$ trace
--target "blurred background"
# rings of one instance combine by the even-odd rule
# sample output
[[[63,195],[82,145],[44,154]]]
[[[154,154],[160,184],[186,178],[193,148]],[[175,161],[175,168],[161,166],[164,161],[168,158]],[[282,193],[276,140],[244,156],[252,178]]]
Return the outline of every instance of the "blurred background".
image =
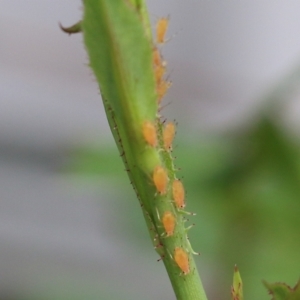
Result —
[[[60,31],[58,23],[68,26],[78,21],[82,16],[81,2],[77,0],[29,0],[25,1],[2,0],[0,15],[0,298],[4,300],[46,299],[52,300],[75,299],[175,299],[174,295],[162,263],[156,263],[158,257],[152,247],[141,212],[109,130],[96,83],[92,74],[86,65],[88,61],[83,45],[81,34],[69,36]],[[300,217],[300,145],[299,141],[300,91],[300,2],[296,0],[232,1],[196,1],[150,0],[148,4],[153,25],[160,16],[170,16],[169,40],[163,50],[173,85],[164,101],[163,115],[179,122],[174,150],[177,165],[187,190],[188,210],[198,213],[192,220],[197,224],[189,234],[195,250],[201,252],[201,256],[196,258],[209,299],[229,299],[234,265],[239,266],[244,283],[245,299],[269,299],[267,292],[261,283],[262,279],[272,282],[281,281],[294,285],[300,276]]]

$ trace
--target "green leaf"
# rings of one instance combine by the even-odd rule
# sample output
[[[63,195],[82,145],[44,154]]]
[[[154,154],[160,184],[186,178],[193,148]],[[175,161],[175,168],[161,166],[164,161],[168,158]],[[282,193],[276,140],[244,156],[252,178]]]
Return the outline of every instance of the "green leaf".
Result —
[[[267,289],[272,296],[272,300],[300,300],[300,280],[298,280],[298,281],[294,288],[292,288],[286,284],[284,283],[278,283],[270,284],[265,281],[263,281],[264,284]]]

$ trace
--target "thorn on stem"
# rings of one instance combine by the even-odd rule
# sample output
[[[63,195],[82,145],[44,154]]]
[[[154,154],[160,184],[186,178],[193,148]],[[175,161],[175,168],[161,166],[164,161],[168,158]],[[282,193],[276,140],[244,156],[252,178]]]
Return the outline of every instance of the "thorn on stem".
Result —
[[[75,24],[69,27],[64,27],[60,22],[59,25],[60,29],[66,33],[70,35],[76,33],[78,33],[82,31],[81,25],[81,21],[80,21]]]

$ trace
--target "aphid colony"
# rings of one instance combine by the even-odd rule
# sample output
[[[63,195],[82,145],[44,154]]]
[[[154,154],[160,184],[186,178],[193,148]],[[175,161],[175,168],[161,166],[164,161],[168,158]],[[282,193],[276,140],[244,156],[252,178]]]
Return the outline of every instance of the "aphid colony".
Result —
[[[160,216],[157,210],[158,219],[161,223],[164,232],[160,235],[169,238],[174,236],[176,230],[178,214],[181,213],[185,206],[185,192],[183,184],[179,179],[173,178],[175,176],[168,173],[168,169],[164,167],[162,162],[162,165],[157,165],[153,170],[151,179],[156,191],[156,196],[166,198],[170,196],[170,202],[174,205],[172,209],[162,212]],[[146,143],[147,147],[156,148],[159,152],[164,151],[171,157],[171,151],[176,129],[174,122],[169,122],[165,124],[161,123],[159,116],[156,120],[145,120],[142,127],[142,134]],[[153,65],[158,105],[160,105],[162,99],[171,85],[171,82],[164,79],[166,71],[166,64],[161,55],[158,45],[165,43],[165,35],[167,30],[169,19],[167,18],[162,18],[158,20],[156,27],[156,43],[153,48]],[[190,271],[189,258],[189,250],[187,251],[180,247],[176,246],[170,255],[181,271],[183,275],[187,275]]]
[[[158,194],[162,195],[166,194],[168,190],[169,180],[167,170],[160,166],[156,166],[153,172],[153,182],[155,187]],[[174,179],[172,185],[172,197],[175,205],[179,212],[185,207],[185,193],[183,185],[181,181],[177,179]],[[190,271],[189,263],[188,254],[184,249],[180,247],[176,247],[174,251],[174,258],[173,258],[177,265],[181,270],[183,275],[187,275]],[[164,211],[161,221],[165,232],[165,236],[169,237],[173,236],[175,230],[176,224],[176,218],[175,214],[170,211]]]
[[[160,18],[157,23],[156,26],[156,44],[153,49],[153,63],[155,78],[156,86],[157,100],[159,104],[160,104],[167,91],[170,87],[171,86],[171,82],[165,80],[164,77],[166,70],[166,61],[164,61],[158,48],[157,45],[166,43],[165,42],[165,37],[168,26],[169,19],[167,18]]]

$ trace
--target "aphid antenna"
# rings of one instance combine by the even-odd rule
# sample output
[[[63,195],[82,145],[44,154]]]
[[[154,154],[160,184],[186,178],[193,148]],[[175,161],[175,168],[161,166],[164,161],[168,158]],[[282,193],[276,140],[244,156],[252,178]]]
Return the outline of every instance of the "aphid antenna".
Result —
[[[166,43],[173,39],[174,38],[176,38],[178,34],[182,32],[184,30],[182,28],[180,29],[174,33],[169,37],[166,39],[164,43]]]
[[[161,122],[163,125],[167,122],[167,118],[163,117],[160,118],[163,119]]]
[[[169,102],[161,106],[161,109],[165,108],[170,105],[172,104],[172,100],[169,101]]]
[[[185,215],[195,216],[197,214],[195,213],[190,212],[183,210],[185,209],[178,209],[178,213]]]
[[[173,70],[171,70],[169,71],[168,69],[168,73],[166,77],[165,76],[165,81],[169,83],[169,89],[172,85],[174,83],[170,80]]]
[[[154,13],[149,13],[149,15],[151,20],[152,28],[154,23],[154,26],[156,26],[157,21],[162,18],[162,17]],[[166,18],[170,19],[170,15],[168,13],[167,17],[163,17]]]
[[[170,100],[169,102],[159,107],[159,112],[163,111],[161,110],[163,109],[170,105],[172,103]]]
[[[155,14],[153,13],[149,14],[152,15],[155,19],[156,23],[160,18],[161,20],[162,17]],[[164,18],[170,20],[170,14],[169,14],[165,17],[163,17]]]

